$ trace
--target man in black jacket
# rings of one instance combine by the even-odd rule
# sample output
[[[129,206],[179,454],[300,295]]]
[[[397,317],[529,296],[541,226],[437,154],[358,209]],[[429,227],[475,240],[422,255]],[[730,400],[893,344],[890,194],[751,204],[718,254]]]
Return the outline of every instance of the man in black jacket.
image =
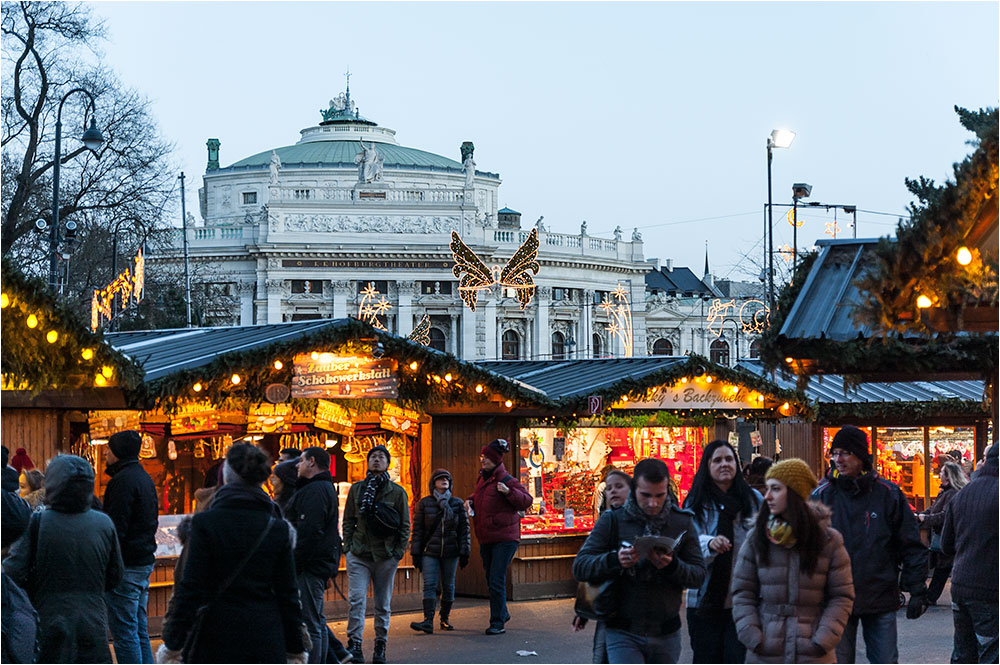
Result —
[[[324,663],[329,645],[324,608],[324,596],[328,580],[337,574],[341,543],[338,527],[339,501],[330,471],[330,456],[323,448],[314,446],[305,449],[299,458],[296,490],[286,511],[286,517],[297,529],[297,541],[294,554],[304,618],[313,644],[308,663]]]
[[[138,460],[142,442],[140,434],[132,429],[115,433],[108,439],[106,473],[112,478],[107,485],[103,499],[104,511],[113,521],[119,539],[124,570],[124,576],[116,588],[106,594],[109,625],[113,638],[117,661],[123,663],[154,663],[147,628],[147,607],[150,576],[154,565],[156,548],[155,535],[158,525],[158,505],[155,485]]]
[[[831,443],[830,454],[834,466],[810,497],[832,508],[832,526],[841,533],[851,561],[855,595],[854,606],[836,653],[838,663],[855,663],[858,625],[863,629],[867,657],[870,663],[898,663],[896,614],[899,604],[900,587],[910,593],[906,614],[908,619],[916,619],[926,611],[926,574],[928,553],[920,538],[917,522],[903,493],[896,485],[880,477],[874,469],[865,432],[848,424],[839,430]]]
[[[707,574],[691,512],[677,507],[669,500],[668,467],[658,459],[643,459],[635,467],[631,493],[622,510],[604,512],[574,560],[572,573],[578,581],[599,584],[615,579],[614,597],[618,604],[611,616],[605,617],[609,663],[677,663],[681,652],[681,621],[679,612],[684,588],[700,588]],[[641,536],[662,536],[677,540],[673,551],[653,547],[645,557],[635,543]]]
[[[987,452],[985,461],[974,475],[973,480],[957,493],[947,507],[940,545],[944,554],[955,556],[952,572],[951,596],[953,601],[954,645],[951,663],[994,663],[998,661],[998,592],[998,561],[1000,557],[998,553],[998,513],[998,446],[993,444]]]

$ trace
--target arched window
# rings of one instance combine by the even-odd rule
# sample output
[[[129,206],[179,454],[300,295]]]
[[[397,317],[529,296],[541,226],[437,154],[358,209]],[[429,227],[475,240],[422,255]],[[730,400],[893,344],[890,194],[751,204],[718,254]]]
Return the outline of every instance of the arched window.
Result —
[[[714,340],[710,346],[710,360],[714,363],[725,366],[729,366],[730,356],[730,348],[727,341],[719,340]]]
[[[557,360],[562,360],[566,358],[565,347],[565,336],[560,332],[557,331],[552,334],[551,340],[552,346],[552,359]]]
[[[658,356],[673,356],[673,348],[671,343],[669,340],[662,338],[658,338],[653,345],[652,354]]]
[[[760,357],[760,339],[756,339],[751,342],[749,349],[749,357],[752,359],[756,359]]]
[[[601,357],[602,351],[602,341],[600,335],[596,333],[593,333],[592,338],[592,355],[596,358]]]
[[[444,332],[438,328],[432,326],[429,330],[430,348],[443,352],[447,351],[446,344],[446,337]]]
[[[506,330],[502,336],[502,359],[507,360],[516,360],[520,359],[520,336],[515,330]]]

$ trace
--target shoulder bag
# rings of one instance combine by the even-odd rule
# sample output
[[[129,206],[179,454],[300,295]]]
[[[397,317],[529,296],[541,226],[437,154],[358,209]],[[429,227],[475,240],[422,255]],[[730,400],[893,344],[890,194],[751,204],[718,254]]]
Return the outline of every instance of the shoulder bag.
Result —
[[[618,608],[618,576],[599,583],[579,582],[577,591],[574,608],[576,614],[585,618],[594,620],[605,621],[613,617]],[[617,543],[619,539],[618,518],[615,513],[611,511],[612,531],[611,543]]]

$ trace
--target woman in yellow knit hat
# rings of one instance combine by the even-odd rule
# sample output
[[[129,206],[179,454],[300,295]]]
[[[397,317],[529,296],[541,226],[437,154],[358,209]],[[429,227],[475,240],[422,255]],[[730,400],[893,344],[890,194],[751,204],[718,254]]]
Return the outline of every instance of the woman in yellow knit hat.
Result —
[[[808,502],[808,497],[817,484],[816,478],[806,463],[799,459],[787,459],[773,465],[766,474],[766,494],[754,528],[748,535],[739,555],[733,574],[733,616],[739,638],[748,649],[748,662],[801,663],[835,663],[835,652],[853,605],[854,591],[850,562],[841,534],[829,525],[829,509],[821,504]]]

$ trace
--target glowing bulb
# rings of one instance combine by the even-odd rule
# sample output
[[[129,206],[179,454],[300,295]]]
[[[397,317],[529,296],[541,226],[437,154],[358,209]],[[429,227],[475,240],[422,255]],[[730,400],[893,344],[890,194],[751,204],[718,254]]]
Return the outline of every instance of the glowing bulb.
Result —
[[[409,366],[411,370],[415,370],[418,368],[418,364],[416,361],[412,361]]]
[[[106,379],[103,375],[99,374],[95,376],[95,385],[100,386],[104,386],[108,383]]]
[[[81,350],[81,355],[84,360],[88,361],[92,359],[94,355],[94,350],[90,348],[85,348]]]
[[[757,401],[759,402],[763,402],[765,398],[764,397],[764,396],[759,394],[757,397]]]
[[[958,249],[956,257],[959,264],[964,266],[969,265],[972,261],[973,257],[971,252],[968,248],[963,246]]]
[[[737,386],[733,386],[731,389],[731,393],[735,395],[736,394],[739,392],[740,388]]]
[[[790,357],[786,357],[784,361],[788,364],[790,364],[794,363],[794,358]]]
[[[482,385],[481,384],[477,384],[475,388],[476,393],[482,393],[484,389]]]
[[[917,299],[917,307],[922,309],[931,307],[932,303],[931,299],[925,295],[920,295]],[[32,327],[29,323],[29,327]]]
[[[280,360],[276,360],[273,365],[276,370],[280,370],[283,368],[283,364]]]
[[[235,385],[239,384],[241,381],[241,377],[237,374],[233,374],[231,377],[231,382]]]
[[[29,328],[33,329],[38,326],[38,321],[37,317],[33,314],[32,314],[27,317],[26,324]]]
[[[686,377],[685,377],[681,379],[681,383],[683,384],[685,384],[688,382],[688,378]]]
[[[445,381],[451,382],[450,381],[452,380],[452,376],[450,373],[446,373],[444,377]]]
[[[710,376],[706,376],[705,379],[706,383],[711,383],[713,379],[713,377],[709,375]]]
[[[790,405],[788,404],[790,403],[786,402],[781,406],[782,410],[788,410]]]
[[[55,343],[58,339],[58,332],[54,330],[47,331],[46,338],[47,342],[51,343]]]
[[[437,375],[433,375],[433,378],[436,383],[440,383],[441,381],[441,377]]]
[[[9,297],[5,292],[0,295],[0,308],[6,308],[10,303]]]
[[[101,373],[104,377],[108,379],[112,378],[114,370],[112,366],[103,366],[101,369]]]
[[[201,383],[200,382],[196,382],[193,386],[193,390],[196,392],[200,392],[201,391],[203,387]]]
[[[505,407],[510,408],[513,406],[513,402],[509,399],[505,401]]]
[[[622,395],[621,397],[621,401],[627,401],[628,398],[627,395]]]
[[[312,360],[318,360],[319,358],[319,353],[314,351],[314,352],[311,353],[310,356]]]

